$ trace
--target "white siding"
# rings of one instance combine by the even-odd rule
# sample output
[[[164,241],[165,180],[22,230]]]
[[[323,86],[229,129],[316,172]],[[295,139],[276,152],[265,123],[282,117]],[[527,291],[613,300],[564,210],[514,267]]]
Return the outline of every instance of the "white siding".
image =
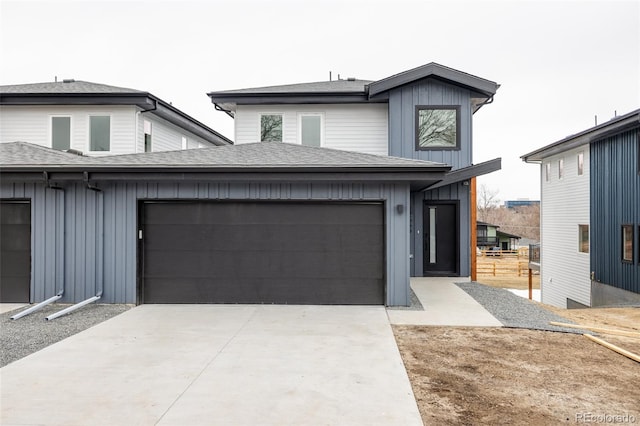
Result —
[[[239,105],[236,110],[235,121],[235,144],[258,142],[260,138],[260,114],[265,113],[278,113],[283,114],[283,142],[295,144],[299,144],[299,113],[321,113],[324,117],[324,140],[322,146],[328,148],[382,155],[388,155],[388,104],[334,104],[326,105]]]
[[[210,147],[215,145],[165,120],[150,113],[143,113],[139,115],[138,124],[138,152],[144,152],[144,120],[152,122],[152,152],[178,150],[182,150],[182,137],[187,137],[188,148]]]
[[[106,155],[131,153],[135,152],[135,116],[136,108],[132,106],[2,106],[0,110],[0,142],[7,142],[22,141],[44,146],[51,147],[51,116],[71,116],[71,148],[81,151],[89,155]],[[101,115],[110,116],[110,152],[89,152],[89,119],[90,115]]]
[[[585,146],[544,159],[541,169],[541,191],[542,195],[541,210],[541,286],[543,303],[565,308],[567,297],[586,305],[590,305],[590,254],[578,252],[578,225],[590,225],[589,146]],[[584,173],[579,176],[577,170],[577,157],[579,152],[584,152]],[[558,178],[558,163],[559,159],[564,159],[564,170],[562,179]],[[546,180],[545,170],[547,162],[551,164],[549,181]]]
[[[144,151],[144,120],[152,121],[152,151],[182,150],[182,136],[188,137],[188,148],[214,146],[201,138],[150,113],[138,114],[139,108],[134,106],[2,106],[0,110],[0,142],[10,142],[21,141],[51,147],[51,116],[71,116],[71,148],[92,156],[126,154]],[[89,119],[90,115],[110,115],[110,152],[89,152]]]

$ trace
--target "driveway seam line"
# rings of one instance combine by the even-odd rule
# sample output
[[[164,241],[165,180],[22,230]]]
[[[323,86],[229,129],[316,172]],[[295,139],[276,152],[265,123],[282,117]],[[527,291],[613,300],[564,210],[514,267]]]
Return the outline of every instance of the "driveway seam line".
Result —
[[[161,422],[166,415],[183,396],[193,385],[202,375],[205,370],[209,368],[209,367],[238,335],[247,325],[254,317],[257,313],[260,307],[256,306],[253,312],[250,316],[234,334],[207,363],[195,377],[175,399],[163,413],[155,423],[156,426]]]

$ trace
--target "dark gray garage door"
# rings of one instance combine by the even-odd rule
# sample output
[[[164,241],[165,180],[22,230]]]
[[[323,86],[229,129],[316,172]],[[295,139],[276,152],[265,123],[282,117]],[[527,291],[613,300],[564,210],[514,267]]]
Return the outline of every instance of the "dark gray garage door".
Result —
[[[324,203],[254,202],[240,203],[208,202],[144,202],[142,206],[143,237],[142,250],[142,303],[265,303],[288,304],[384,304],[384,216],[382,203]]]
[[[31,215],[30,202],[26,201],[19,202],[13,201],[0,201],[0,303],[29,303],[30,296],[31,245],[30,241],[31,229]]]

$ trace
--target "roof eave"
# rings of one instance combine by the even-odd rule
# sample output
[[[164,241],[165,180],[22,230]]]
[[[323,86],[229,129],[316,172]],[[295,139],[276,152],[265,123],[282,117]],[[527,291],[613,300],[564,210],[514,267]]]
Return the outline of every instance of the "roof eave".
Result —
[[[640,109],[639,109],[583,131],[565,138],[524,155],[520,157],[524,162],[531,163],[539,163],[545,158],[576,148],[580,146],[589,144],[606,137],[614,135],[634,128],[640,126]]]
[[[484,94],[488,98],[494,95],[499,87],[497,83],[434,63],[432,63],[409,70],[369,84],[369,96],[373,97],[398,87],[426,78],[431,78],[438,79],[453,84],[464,87],[470,90]]]

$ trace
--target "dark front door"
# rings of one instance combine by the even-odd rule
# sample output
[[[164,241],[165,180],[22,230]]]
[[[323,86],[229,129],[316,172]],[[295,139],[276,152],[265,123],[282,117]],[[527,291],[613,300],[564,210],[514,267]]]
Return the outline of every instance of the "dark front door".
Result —
[[[143,241],[142,286],[142,303],[264,303],[287,304],[384,304],[384,216],[382,203],[346,203],[238,202],[144,202],[142,206]]]
[[[30,299],[31,248],[31,210],[29,201],[1,201],[0,206],[0,303],[29,303]]]
[[[426,201],[424,207],[424,276],[439,275],[445,276],[459,274],[458,250],[459,246],[458,218],[457,203],[437,203]]]

